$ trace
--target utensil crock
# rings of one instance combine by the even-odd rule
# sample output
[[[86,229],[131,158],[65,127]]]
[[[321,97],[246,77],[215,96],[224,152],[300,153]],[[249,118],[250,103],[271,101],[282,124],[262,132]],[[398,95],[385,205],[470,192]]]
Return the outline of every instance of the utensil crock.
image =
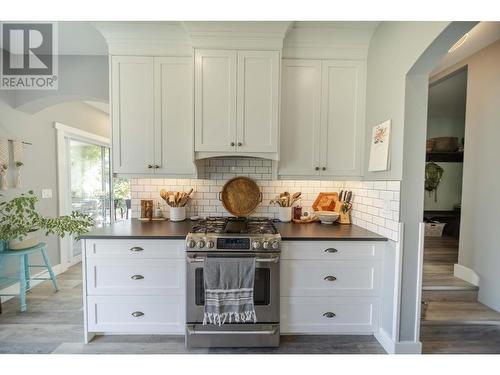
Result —
[[[186,207],[184,206],[182,207],[170,207],[170,221],[175,222],[184,221],[186,218]]]
[[[292,207],[278,207],[278,217],[281,222],[290,222],[292,219]]]

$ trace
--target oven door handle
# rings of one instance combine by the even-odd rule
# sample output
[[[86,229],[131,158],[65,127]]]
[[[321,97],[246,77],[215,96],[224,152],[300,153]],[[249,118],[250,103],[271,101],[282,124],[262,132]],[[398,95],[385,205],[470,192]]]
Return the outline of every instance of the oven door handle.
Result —
[[[278,255],[277,257],[267,258],[255,258],[255,261],[258,263],[278,263],[280,259]],[[205,260],[205,258],[203,257],[188,257],[187,260],[190,263],[203,263]]]
[[[187,327],[187,333],[190,335],[222,335],[220,334],[229,335],[275,335],[277,331],[277,327],[271,330],[255,331],[198,331],[193,328],[189,327]]]

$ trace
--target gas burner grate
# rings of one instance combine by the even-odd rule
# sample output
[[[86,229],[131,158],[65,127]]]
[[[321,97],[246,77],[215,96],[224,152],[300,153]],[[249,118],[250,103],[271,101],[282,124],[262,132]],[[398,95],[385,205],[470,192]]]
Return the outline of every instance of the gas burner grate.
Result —
[[[192,228],[192,233],[222,233],[245,234],[276,234],[278,233],[271,219],[264,217],[252,217],[248,218],[230,217],[208,217],[203,220],[201,220]]]

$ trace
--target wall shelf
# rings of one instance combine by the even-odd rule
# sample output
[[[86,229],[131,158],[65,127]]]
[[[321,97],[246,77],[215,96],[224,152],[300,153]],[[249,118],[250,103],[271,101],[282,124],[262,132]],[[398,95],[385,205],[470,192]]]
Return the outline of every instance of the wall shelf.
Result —
[[[429,162],[463,162],[463,152],[427,152],[426,155],[426,161]]]

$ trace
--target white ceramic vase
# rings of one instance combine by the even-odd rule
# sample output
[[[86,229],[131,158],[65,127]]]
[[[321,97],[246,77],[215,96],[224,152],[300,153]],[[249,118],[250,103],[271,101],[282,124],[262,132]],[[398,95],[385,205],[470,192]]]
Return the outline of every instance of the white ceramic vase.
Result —
[[[278,207],[278,217],[281,222],[290,222],[292,219],[292,207]]]
[[[9,249],[12,250],[20,250],[29,248],[38,245],[40,242],[40,232],[39,230],[28,233],[25,237],[24,235],[23,240],[16,239],[12,240],[9,241]]]
[[[184,221],[186,218],[186,208],[185,206],[183,207],[170,207],[170,221],[175,222]]]

